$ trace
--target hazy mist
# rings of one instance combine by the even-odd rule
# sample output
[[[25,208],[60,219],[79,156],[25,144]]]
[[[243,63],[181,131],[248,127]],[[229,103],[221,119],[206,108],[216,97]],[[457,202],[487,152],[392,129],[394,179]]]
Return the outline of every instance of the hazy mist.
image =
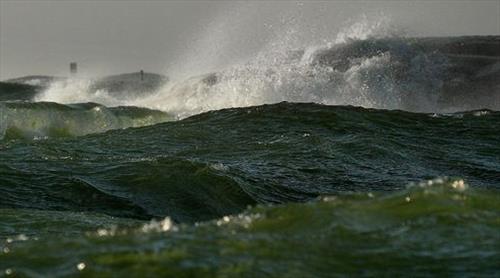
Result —
[[[370,19],[383,16],[391,19],[391,26],[407,34],[415,36],[500,35],[500,1],[372,1],[292,2],[278,1],[272,2],[164,1],[10,1],[0,0],[0,80],[31,74],[56,75],[67,75],[69,62],[78,61],[82,76],[93,76],[143,70],[171,75],[183,75],[187,72],[206,72],[249,58],[262,50],[280,43],[298,47],[310,44],[325,43],[334,38],[340,29],[360,18],[363,14]]]

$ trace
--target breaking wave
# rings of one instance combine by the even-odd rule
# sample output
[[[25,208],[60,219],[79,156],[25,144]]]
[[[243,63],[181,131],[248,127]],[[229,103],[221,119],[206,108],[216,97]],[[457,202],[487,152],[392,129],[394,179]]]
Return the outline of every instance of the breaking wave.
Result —
[[[226,108],[251,106],[281,102],[312,102],[330,105],[350,105],[381,109],[397,109],[418,112],[452,112],[485,108],[496,110],[500,108],[500,86],[497,78],[500,74],[500,37],[414,38],[400,36],[387,20],[371,22],[366,18],[345,28],[329,42],[318,45],[306,45],[296,48],[286,47],[287,37],[282,43],[276,42],[245,62],[210,73],[200,74],[184,79],[172,80],[162,87],[148,94],[110,94],[109,89],[91,90],[92,84],[87,81],[55,82],[44,92],[35,97],[36,101],[53,101],[62,103],[95,102],[109,106],[130,105],[162,110],[182,118],[203,112]]]
[[[113,129],[117,129],[150,125],[171,120],[174,118],[163,112],[143,108],[131,107],[118,107],[108,108],[102,105],[94,103],[86,103],[66,105],[56,103],[44,102],[2,102],[0,105],[0,139],[11,139],[15,138],[36,139],[42,139],[50,137],[58,137],[77,136],[102,132]]]

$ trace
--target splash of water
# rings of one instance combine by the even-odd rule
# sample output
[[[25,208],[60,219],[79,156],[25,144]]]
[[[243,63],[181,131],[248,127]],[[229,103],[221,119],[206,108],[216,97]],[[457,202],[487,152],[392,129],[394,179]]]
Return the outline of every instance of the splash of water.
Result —
[[[382,108],[400,108],[400,100],[388,71],[391,61],[391,53],[384,53],[354,62],[348,70],[339,72],[328,66],[321,66],[313,63],[315,55],[320,51],[350,42],[393,35],[389,19],[382,16],[373,21],[366,16],[340,31],[335,38],[320,46],[305,47],[306,50],[296,50],[300,20],[294,15],[282,20],[282,26],[275,27],[276,39],[268,42],[258,54],[251,60],[211,74],[200,75],[186,79],[181,78],[168,84],[157,92],[147,97],[132,94],[116,96],[111,95],[105,90],[90,91],[91,81],[77,80],[55,82],[43,93],[36,97],[36,101],[53,101],[62,103],[95,102],[109,106],[124,105],[132,105],[157,109],[177,114],[180,118],[210,110],[232,107],[240,107],[285,101],[296,102],[314,102],[328,104],[355,105]],[[185,54],[187,65],[193,64],[188,61],[204,59],[201,64],[220,64],[214,55],[227,48],[223,44],[232,39],[225,36],[219,36],[230,22],[227,18],[223,21],[217,21],[199,41],[203,46],[194,47]],[[215,29],[217,42],[223,50],[213,46],[214,41],[203,39],[212,34]],[[198,49],[208,49],[211,54],[200,57]]]
[[[399,109],[408,111],[441,113],[485,108],[496,109],[496,101],[490,97],[483,99],[471,96],[491,91],[492,82],[487,80],[499,70],[495,65],[486,67],[477,74],[471,71],[471,67],[477,68],[475,64],[463,64],[463,60],[450,61],[450,56],[435,49],[433,45],[424,47],[420,43],[426,43],[425,39],[411,39],[391,25],[390,18],[380,15],[375,18],[364,15],[329,38],[322,35],[319,39],[307,39],[307,26],[302,26],[300,16],[292,14],[280,21],[280,25],[267,26],[275,39],[267,40],[254,55],[243,62],[236,62],[244,59],[230,54],[239,48],[235,35],[241,31],[238,26],[232,26],[233,20],[227,18],[238,18],[238,12],[232,17],[224,17],[213,24],[195,45],[186,49],[185,55],[180,55],[180,60],[173,63],[170,72],[178,71],[165,86],[154,92],[146,94],[133,91],[115,94],[105,88],[92,86],[92,81],[82,80],[56,81],[44,92],[36,97],[35,101],[52,101],[61,103],[94,102],[110,106],[137,106],[161,110],[182,118],[206,111],[234,107],[241,107],[282,102],[312,102],[331,105],[350,105],[381,109]],[[476,78],[486,79],[486,86],[479,83],[467,84],[468,80]],[[462,87],[476,90],[473,92],[457,92]],[[209,35],[217,30],[215,37]]]
[[[349,20],[345,26],[338,32],[334,41],[335,44],[346,43],[358,40],[377,39],[391,37],[401,37],[406,33],[401,29],[392,24],[393,20],[390,16],[388,16],[383,13],[379,13],[373,17],[366,14],[363,14],[354,20]]]
[[[283,21],[287,28],[279,28],[281,36],[267,44],[259,54],[248,62],[230,67],[214,73],[197,76],[171,83],[157,93],[139,101],[139,105],[174,113],[181,118],[211,110],[233,107],[241,107],[273,103],[284,101],[293,102],[312,102],[333,105],[353,105],[373,108],[396,109],[404,109],[402,91],[409,91],[397,84],[393,72],[394,62],[402,56],[408,56],[412,50],[405,45],[396,44],[389,50],[349,61],[347,70],[338,70],[329,65],[320,65],[314,61],[319,53],[355,43],[360,41],[381,38],[395,37],[395,28],[391,27],[389,18],[383,16],[374,21],[363,15],[360,20],[340,31],[335,38],[323,44],[297,48],[297,30],[294,24],[301,22],[295,18]],[[433,73],[432,65],[425,59],[411,61],[415,75],[422,71]],[[427,101],[425,96],[420,106],[432,107],[423,101]],[[440,84],[436,83],[429,91],[434,91]],[[394,57],[393,51],[405,53],[395,53],[399,57]],[[415,86],[410,82],[407,86]]]
[[[95,80],[89,79],[82,79],[73,78],[69,79],[52,82],[48,88],[39,94],[35,96],[34,101],[48,101],[66,104],[90,102],[97,103],[107,106],[131,106],[141,98],[140,92],[126,91],[120,93],[119,95],[111,93],[112,88],[94,88]]]

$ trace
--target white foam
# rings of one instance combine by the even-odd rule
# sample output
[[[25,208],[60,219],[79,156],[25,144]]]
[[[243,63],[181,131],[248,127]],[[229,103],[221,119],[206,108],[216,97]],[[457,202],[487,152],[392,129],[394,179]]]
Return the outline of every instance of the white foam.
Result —
[[[389,19],[383,16],[372,20],[363,15],[358,21],[340,31],[332,40],[327,41],[322,45],[311,45],[302,52],[290,47],[298,45],[294,42],[297,35],[295,27],[286,22],[288,28],[278,28],[283,35],[271,42],[255,57],[244,63],[227,67],[209,78],[216,82],[206,82],[207,75],[174,79],[155,93],[148,96],[131,94],[127,97],[112,95],[103,90],[92,92],[89,89],[92,82],[83,80],[72,80],[53,83],[45,92],[36,97],[36,101],[52,101],[62,103],[87,102],[97,102],[107,106],[130,105],[162,110],[176,115],[180,118],[211,110],[234,107],[242,107],[274,103],[283,101],[294,102],[313,102],[332,105],[350,105],[385,109],[432,110],[435,100],[428,97],[438,90],[441,85],[438,72],[444,61],[423,55],[413,56],[408,70],[411,78],[401,85],[393,75],[392,68],[396,62],[391,51],[408,52],[408,48],[397,49],[397,45],[390,51],[349,61],[349,67],[344,71],[337,71],[330,67],[313,63],[313,59],[319,51],[332,48],[339,44],[347,44],[352,41],[394,36],[395,28],[391,27]],[[197,60],[206,59],[198,63],[209,69],[208,64],[220,64],[218,58],[213,56],[227,50],[226,46],[231,44],[223,41],[231,40],[222,30],[231,23],[226,20],[221,22],[216,21],[199,42],[209,44],[205,47],[211,50],[202,58],[196,50],[188,49],[183,57],[188,57],[185,65],[190,65],[193,58]],[[216,37],[221,45],[221,49],[212,49],[213,39],[207,39],[217,29]],[[181,66],[179,76],[185,76],[186,68]],[[413,101],[412,107],[405,107],[408,98]],[[194,69],[193,73],[199,73],[199,69]],[[194,49],[204,48],[199,46]]]

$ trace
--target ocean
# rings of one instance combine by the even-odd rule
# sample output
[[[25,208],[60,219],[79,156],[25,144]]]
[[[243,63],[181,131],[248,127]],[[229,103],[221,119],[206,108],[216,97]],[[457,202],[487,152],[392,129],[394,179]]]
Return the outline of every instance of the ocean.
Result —
[[[177,81],[149,73],[140,81],[136,73],[100,80],[36,77],[0,82],[0,276],[28,277],[107,276],[159,277],[282,277],[427,276],[498,277],[500,265],[500,37],[401,38],[397,37],[350,40],[325,46],[268,54],[238,66]]]

